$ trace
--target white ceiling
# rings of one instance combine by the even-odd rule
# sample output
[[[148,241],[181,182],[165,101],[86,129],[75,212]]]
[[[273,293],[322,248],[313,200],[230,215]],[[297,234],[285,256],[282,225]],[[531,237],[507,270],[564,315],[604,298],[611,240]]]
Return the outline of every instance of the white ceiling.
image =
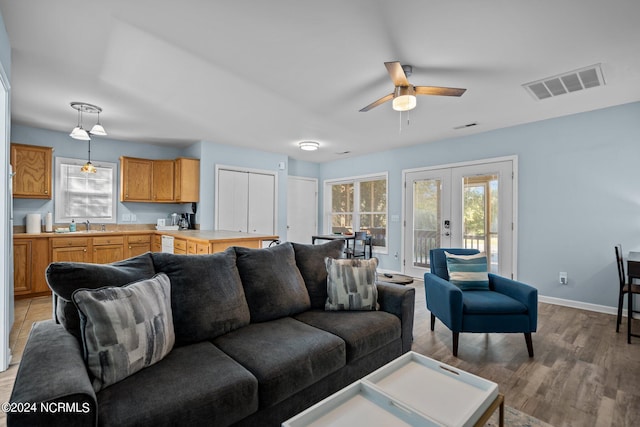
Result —
[[[12,47],[12,118],[15,123],[69,132],[78,120],[70,101],[94,103],[104,108],[100,118],[111,138],[183,147],[202,140],[287,154],[296,159],[320,162],[356,155],[476,133],[640,100],[640,0],[456,0],[316,0],[227,1],[185,0],[0,0],[0,7]],[[383,63],[396,60],[413,66],[412,84],[468,88],[461,98],[421,96],[408,124],[386,103],[364,114],[357,110],[394,90]],[[541,101],[535,100],[521,85],[600,62],[606,85]],[[317,152],[303,152],[296,147],[300,140],[316,140],[322,145]],[[452,128],[475,122],[479,125],[459,130]],[[95,118],[85,116],[85,128]]]

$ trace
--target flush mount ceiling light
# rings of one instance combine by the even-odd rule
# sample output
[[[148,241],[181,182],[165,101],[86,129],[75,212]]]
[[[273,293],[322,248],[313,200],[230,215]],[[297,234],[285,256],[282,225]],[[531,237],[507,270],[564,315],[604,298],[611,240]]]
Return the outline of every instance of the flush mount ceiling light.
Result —
[[[298,144],[300,149],[307,151],[314,151],[318,150],[319,146],[319,143],[314,141],[303,141]]]
[[[70,136],[75,139],[88,141],[90,139],[90,135],[96,135],[105,136],[107,134],[103,126],[101,125],[99,115],[102,111],[101,107],[92,104],[81,102],[71,102],[69,106],[78,111],[78,125],[71,131]],[[88,131],[83,128],[82,117],[83,113],[97,114],[97,123]]]

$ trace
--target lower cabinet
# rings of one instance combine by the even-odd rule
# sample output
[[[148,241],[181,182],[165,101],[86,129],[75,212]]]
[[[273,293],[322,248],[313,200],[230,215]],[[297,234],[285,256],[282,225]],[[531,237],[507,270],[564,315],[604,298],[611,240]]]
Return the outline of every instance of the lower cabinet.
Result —
[[[147,234],[140,235],[130,235],[126,236],[127,241],[126,245],[125,258],[129,258],[137,256],[143,254],[152,250],[151,235]]]
[[[102,236],[100,237],[93,237],[92,242],[93,253],[92,260],[93,263],[105,264],[119,261],[125,258],[124,243],[124,236]]]
[[[14,259],[14,295],[19,298],[22,297],[28,297],[47,294],[49,290],[45,277],[45,271],[49,263],[49,246],[48,239],[44,238],[35,238],[31,239],[15,239],[13,243]]]
[[[187,240],[175,238],[174,241],[174,254],[187,254]]]
[[[151,250],[154,252],[161,252],[162,250],[162,236],[160,235],[153,235],[152,237]]]
[[[89,251],[90,247],[90,239],[85,237],[66,237],[62,238],[51,238],[51,262],[91,262],[93,257]]]

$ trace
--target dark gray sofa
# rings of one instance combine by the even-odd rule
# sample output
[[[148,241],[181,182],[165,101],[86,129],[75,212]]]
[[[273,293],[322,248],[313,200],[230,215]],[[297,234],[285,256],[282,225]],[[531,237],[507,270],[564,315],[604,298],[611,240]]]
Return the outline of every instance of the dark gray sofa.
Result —
[[[10,401],[33,404],[33,411],[7,413],[8,426],[179,426],[276,425],[411,349],[414,307],[414,288],[392,284],[377,284],[379,311],[324,311],[324,304],[327,297],[325,257],[339,258],[342,253],[342,242],[335,241],[322,245],[306,245],[286,243],[266,249],[231,248],[222,253],[196,256],[150,253],[109,265],[54,263],[47,269],[47,280],[54,293],[54,320],[34,324],[25,348]],[[167,274],[171,282],[171,305],[176,343],[165,359],[95,393],[84,361],[78,313],[70,298],[75,289],[124,285],[137,280],[149,278],[160,272]]]

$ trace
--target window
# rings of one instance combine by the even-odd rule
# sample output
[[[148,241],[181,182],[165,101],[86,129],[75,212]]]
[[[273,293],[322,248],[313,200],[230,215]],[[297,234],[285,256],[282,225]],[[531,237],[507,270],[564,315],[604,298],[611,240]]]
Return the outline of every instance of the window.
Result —
[[[83,222],[87,221],[101,223],[115,223],[117,218],[116,203],[116,175],[117,167],[116,163],[100,162],[93,162],[98,172],[94,174],[80,172],[80,168],[85,164],[86,160],[56,157],[55,164],[55,202],[54,209],[56,223],[68,223],[73,219],[77,222]]]
[[[330,203],[327,223],[331,226],[330,233],[340,233],[358,231],[367,231],[372,237],[372,243],[376,249],[386,249],[387,215],[387,175],[379,176],[365,177],[354,179],[326,182],[326,190],[325,194],[330,195]]]

